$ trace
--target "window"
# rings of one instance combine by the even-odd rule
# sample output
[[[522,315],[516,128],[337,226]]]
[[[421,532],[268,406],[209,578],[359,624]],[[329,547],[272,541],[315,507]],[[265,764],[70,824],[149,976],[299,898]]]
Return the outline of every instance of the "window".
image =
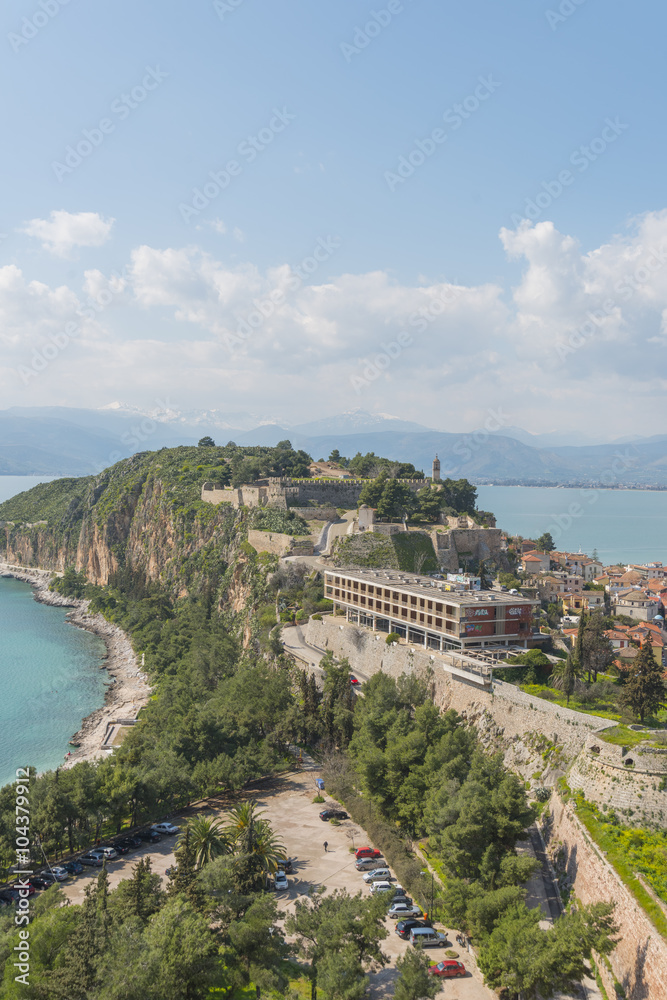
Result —
[[[335,593],[334,596],[338,598],[340,596],[340,592],[339,589],[335,589]]]
[[[416,611],[411,611],[410,614],[410,618],[412,621],[416,621],[417,617],[417,615]]]
[[[427,618],[427,623],[428,625],[432,625],[433,623],[433,619],[431,615],[428,615]]]
[[[425,606],[425,602],[423,598],[420,598],[419,603],[419,607],[423,609]]]
[[[455,610],[453,606],[446,605],[445,608],[445,615],[452,618],[455,617]]]
[[[335,577],[334,580],[335,584],[338,585],[340,584],[340,579],[339,577]]]
[[[397,592],[393,592],[392,595],[392,599],[395,601],[399,601],[399,595]]]
[[[353,580],[353,588],[354,590],[358,590],[359,588],[359,582],[355,580],[354,582]]]
[[[366,591],[366,585],[363,583],[361,583],[360,586],[360,591],[363,593],[367,592]]]
[[[423,624],[425,620],[425,617],[423,613],[420,613],[419,618],[420,623]]]
[[[439,629],[442,629],[442,619],[436,616],[435,621],[435,627]]]
[[[392,609],[392,613],[393,615],[398,616],[399,614],[399,609],[397,605],[393,605]]]
[[[441,614],[443,610],[443,606],[442,603],[437,603],[436,602],[435,607],[436,612]]]
[[[414,596],[410,596],[410,602],[411,606],[416,607],[417,603],[417,598]]]

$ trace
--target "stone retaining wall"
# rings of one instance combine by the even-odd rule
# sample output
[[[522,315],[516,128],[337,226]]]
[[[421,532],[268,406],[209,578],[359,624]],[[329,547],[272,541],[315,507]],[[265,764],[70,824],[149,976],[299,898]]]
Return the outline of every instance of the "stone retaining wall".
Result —
[[[609,958],[614,974],[626,992],[627,1000],[664,1000],[667,996],[667,943],[601,852],[577,818],[571,806],[563,803],[558,795],[553,795],[548,816],[543,833],[550,853],[562,852],[561,859],[577,897],[585,904],[616,900],[615,920],[619,927],[619,942]],[[614,981],[603,962],[599,962],[598,967],[609,998],[615,997]]]

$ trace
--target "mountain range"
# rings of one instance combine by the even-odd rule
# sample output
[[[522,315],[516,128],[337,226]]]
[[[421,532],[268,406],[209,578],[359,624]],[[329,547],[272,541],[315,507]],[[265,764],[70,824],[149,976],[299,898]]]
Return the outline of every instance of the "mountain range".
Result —
[[[368,452],[413,464],[429,475],[434,454],[440,457],[442,477],[466,477],[477,483],[555,484],[600,482],[610,485],[646,485],[667,486],[667,436],[663,435],[620,442],[581,441],[573,446],[562,433],[533,435],[520,428],[503,427],[501,432],[472,431],[466,434],[443,432],[386,414],[372,414],[359,410],[292,426],[252,413],[227,413],[219,410],[179,411],[166,407],[149,412],[118,403],[98,409],[80,409],[64,407],[37,407],[0,410],[0,475],[86,475],[100,470],[133,453],[169,446],[194,444],[206,434],[223,444],[233,439],[239,445],[274,445],[285,439],[309,452],[314,459],[327,458],[334,448],[347,457]]]

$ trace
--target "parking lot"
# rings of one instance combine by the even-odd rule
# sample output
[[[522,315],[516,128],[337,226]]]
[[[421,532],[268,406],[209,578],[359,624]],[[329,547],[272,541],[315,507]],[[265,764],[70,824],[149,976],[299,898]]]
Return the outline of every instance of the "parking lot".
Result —
[[[316,793],[315,779],[320,773],[315,767],[306,767],[303,771],[269,783],[266,787],[248,792],[271,823],[284,844],[295,869],[289,876],[289,889],[277,895],[281,910],[288,911],[299,897],[308,893],[310,888],[325,885],[329,890],[344,889],[351,893],[370,893],[356,867],[352,847],[366,846],[369,842],[362,829],[348,819],[335,826],[319,819],[319,812],[333,803],[325,793],[325,804],[312,803]],[[453,1000],[492,1000],[496,995],[484,986],[472,955],[456,946],[456,930],[438,925],[438,930],[446,930],[449,942],[469,971],[465,978],[443,981],[442,995]],[[157,845],[146,845],[108,865],[111,888],[129,876],[131,868],[140,857],[150,854],[154,871],[165,877],[165,871],[173,862],[174,837],[164,837]],[[387,919],[389,934],[381,948],[389,958],[389,966],[371,976],[371,997],[379,998],[392,996],[396,973],[396,959],[412,946],[395,934],[395,921]],[[98,873],[99,869],[87,869],[82,875],[61,884],[61,888],[73,902],[81,903],[85,887]],[[443,947],[429,951],[433,963],[446,958]],[[210,809],[204,814],[224,816],[223,810]],[[323,846],[325,839],[329,844],[326,854]]]

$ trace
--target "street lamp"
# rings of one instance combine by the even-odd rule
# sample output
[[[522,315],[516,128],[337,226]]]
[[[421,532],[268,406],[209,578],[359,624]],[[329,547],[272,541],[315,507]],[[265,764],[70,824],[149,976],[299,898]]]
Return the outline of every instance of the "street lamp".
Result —
[[[431,890],[431,907],[429,913],[430,918],[434,919],[433,909],[434,903],[434,873],[427,870],[422,870],[421,873],[426,875],[430,874],[432,879]]]

